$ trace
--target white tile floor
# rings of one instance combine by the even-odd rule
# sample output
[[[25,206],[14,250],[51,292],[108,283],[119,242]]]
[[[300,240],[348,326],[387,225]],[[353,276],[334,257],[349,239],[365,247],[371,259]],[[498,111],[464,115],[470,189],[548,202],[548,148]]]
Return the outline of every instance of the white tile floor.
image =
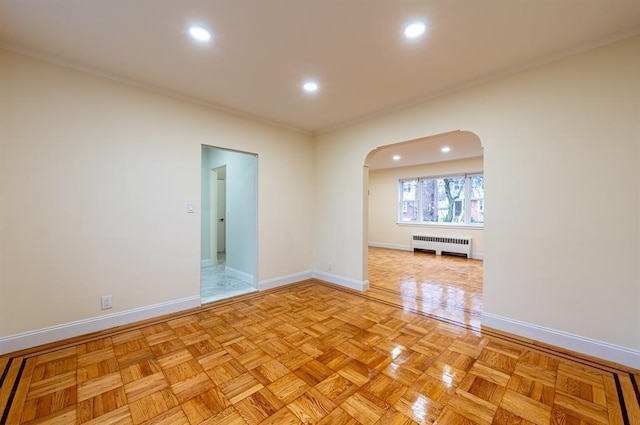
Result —
[[[232,277],[225,275],[225,253],[218,253],[218,260],[219,264],[216,266],[203,266],[201,269],[201,302],[204,304],[219,300],[257,291],[253,285]]]

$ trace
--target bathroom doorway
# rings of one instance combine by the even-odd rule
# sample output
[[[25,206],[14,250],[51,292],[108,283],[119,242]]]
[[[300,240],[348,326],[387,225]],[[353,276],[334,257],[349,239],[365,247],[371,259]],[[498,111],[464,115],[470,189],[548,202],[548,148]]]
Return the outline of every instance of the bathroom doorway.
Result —
[[[257,155],[202,145],[202,181],[201,264],[201,298],[203,304],[252,292],[257,290]]]

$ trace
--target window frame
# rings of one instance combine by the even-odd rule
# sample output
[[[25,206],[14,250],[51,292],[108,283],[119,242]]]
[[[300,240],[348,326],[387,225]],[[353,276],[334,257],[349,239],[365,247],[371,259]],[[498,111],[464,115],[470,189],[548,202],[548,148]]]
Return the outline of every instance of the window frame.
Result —
[[[449,174],[415,177],[399,178],[397,184],[397,204],[396,208],[397,216],[397,224],[401,226],[437,227],[458,228],[484,228],[484,220],[480,223],[471,222],[471,199],[477,199],[482,206],[481,212],[484,214],[484,198],[472,198],[472,188],[471,179],[475,176],[482,176],[484,181],[484,173],[481,171],[463,173],[453,173]],[[463,208],[464,222],[423,221],[423,195],[422,182],[428,180],[441,180],[447,178],[458,178],[463,176],[465,180],[464,187],[463,198],[455,201],[463,202]],[[417,211],[417,220],[403,221],[403,205],[408,201],[403,198],[405,185],[402,183],[416,181],[416,195],[415,204]]]

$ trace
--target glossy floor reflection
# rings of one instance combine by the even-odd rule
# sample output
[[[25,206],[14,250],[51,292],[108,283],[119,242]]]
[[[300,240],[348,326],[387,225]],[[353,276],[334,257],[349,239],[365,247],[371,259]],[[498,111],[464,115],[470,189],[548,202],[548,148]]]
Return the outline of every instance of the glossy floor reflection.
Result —
[[[633,425],[640,416],[640,396],[634,390],[640,380],[640,372],[620,369],[553,350],[440,320],[371,298],[363,293],[312,280],[207,305],[201,308],[25,352],[0,357],[0,423],[13,424],[204,425],[313,424],[324,425],[413,425],[418,424],[459,425],[556,425],[585,424]]]
[[[368,251],[369,259],[369,272],[370,290],[366,293],[370,297],[403,306],[408,309],[450,321],[479,328],[482,311],[483,269],[483,262],[454,256],[438,256],[429,253],[404,251],[370,247]]]
[[[201,303],[205,304],[257,291],[253,285],[228,275],[225,271],[225,265],[226,257],[224,252],[218,254],[218,265],[214,266],[205,266],[201,267]]]

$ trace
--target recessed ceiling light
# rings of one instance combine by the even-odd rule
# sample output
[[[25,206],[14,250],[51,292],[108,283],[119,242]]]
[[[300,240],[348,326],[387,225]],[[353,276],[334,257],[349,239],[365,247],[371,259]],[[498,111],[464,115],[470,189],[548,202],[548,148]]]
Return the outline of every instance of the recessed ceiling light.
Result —
[[[441,150],[442,153],[446,153],[450,151],[450,147],[444,146],[446,147],[442,147]]]
[[[414,22],[409,24],[405,27],[404,32],[405,37],[411,39],[416,38],[423,34],[425,32],[426,28],[426,24],[423,22]]]
[[[319,86],[317,82],[309,80],[309,81],[304,82],[302,86],[305,91],[309,93],[313,93],[317,91],[319,88]]]
[[[395,155],[391,158],[396,161],[397,161],[401,159],[400,155]]]
[[[189,33],[192,38],[197,41],[203,42],[207,42],[211,39],[211,35],[210,31],[205,28],[201,26],[193,25],[188,28]]]

